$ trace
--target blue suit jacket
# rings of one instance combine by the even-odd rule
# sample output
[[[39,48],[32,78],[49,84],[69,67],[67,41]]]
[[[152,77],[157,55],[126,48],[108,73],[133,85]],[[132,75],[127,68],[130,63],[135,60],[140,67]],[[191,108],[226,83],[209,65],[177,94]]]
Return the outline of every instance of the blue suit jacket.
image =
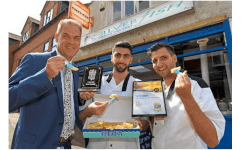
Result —
[[[61,79],[59,74],[52,80],[53,84],[49,80],[45,70],[46,63],[49,58],[57,55],[55,50],[54,52],[44,53],[39,53],[27,54],[23,59],[20,65],[16,70],[9,80],[9,112],[13,111],[20,108],[20,114],[18,122],[16,126],[12,143],[12,148],[25,149],[25,148],[32,149],[47,149],[56,148],[59,140],[64,121],[64,114],[63,103],[62,86]],[[82,129],[83,125],[78,117],[79,113],[78,102],[78,72],[73,71],[74,89],[74,96],[76,123],[79,128]]]

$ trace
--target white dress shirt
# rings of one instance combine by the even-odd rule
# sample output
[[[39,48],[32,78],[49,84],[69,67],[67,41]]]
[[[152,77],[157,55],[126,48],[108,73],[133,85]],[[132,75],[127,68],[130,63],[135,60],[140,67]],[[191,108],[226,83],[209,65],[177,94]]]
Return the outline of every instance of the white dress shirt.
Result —
[[[199,137],[194,128],[193,128],[187,113],[185,109],[184,105],[179,97],[173,89],[172,94],[170,98],[165,100],[167,112],[167,116],[162,120],[158,120],[154,119],[153,130],[152,148],[155,149],[207,149],[207,144]],[[200,108],[203,112],[211,121],[214,125],[217,132],[217,136],[219,141],[221,139],[224,133],[225,125],[225,120],[218,108],[215,100],[212,93],[211,89],[208,87],[201,87],[197,81],[191,79],[191,91],[194,98]],[[170,86],[164,91],[165,98],[168,93]]]
[[[75,115],[74,100],[74,96],[72,95],[74,95],[73,91],[74,93],[74,89],[73,76],[72,71],[70,71],[71,77],[71,82],[72,80],[71,85],[71,90],[72,88],[71,97],[71,112],[72,114],[71,119],[72,123],[72,127],[74,130],[75,120]],[[64,101],[64,86],[65,78],[64,80],[65,72],[65,68],[64,66],[63,70],[60,71],[61,80],[62,86],[63,99]],[[57,51],[59,50],[56,50],[58,56],[59,55],[61,54]],[[69,63],[71,64],[72,63],[72,59]]]

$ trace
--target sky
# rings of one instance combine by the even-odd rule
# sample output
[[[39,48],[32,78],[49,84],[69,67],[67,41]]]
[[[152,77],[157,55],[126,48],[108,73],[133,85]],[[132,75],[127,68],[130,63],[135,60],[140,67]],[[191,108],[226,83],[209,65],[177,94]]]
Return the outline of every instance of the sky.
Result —
[[[12,1],[8,1],[9,4],[14,2],[14,5],[11,5],[11,9],[14,11],[9,13],[9,17],[12,19],[8,19],[8,32],[15,34],[20,36],[23,28],[28,17],[29,16],[35,19],[40,21],[40,14],[42,10],[46,1],[44,0],[37,0],[33,1],[27,0],[14,0]],[[29,7],[29,6],[33,6],[34,7]]]

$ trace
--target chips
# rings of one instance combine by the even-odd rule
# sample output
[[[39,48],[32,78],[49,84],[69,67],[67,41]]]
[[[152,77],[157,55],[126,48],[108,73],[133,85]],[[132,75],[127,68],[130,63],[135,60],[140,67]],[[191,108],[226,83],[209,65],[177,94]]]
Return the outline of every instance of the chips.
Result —
[[[113,94],[108,98],[113,98],[114,97],[118,98],[119,96],[117,94]]]
[[[178,74],[181,68],[180,66],[178,67],[176,67],[171,69],[171,73],[175,73]]]
[[[109,130],[118,129],[130,129],[134,128],[134,123],[132,122],[126,122],[128,123],[122,122],[109,122],[99,121],[101,122],[92,123],[86,127],[88,128],[86,129],[111,129]]]

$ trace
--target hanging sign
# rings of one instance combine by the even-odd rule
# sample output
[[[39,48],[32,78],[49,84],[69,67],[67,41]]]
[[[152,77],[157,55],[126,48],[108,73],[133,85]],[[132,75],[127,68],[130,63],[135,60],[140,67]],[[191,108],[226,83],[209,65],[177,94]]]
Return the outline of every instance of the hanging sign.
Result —
[[[75,20],[82,24],[83,27],[87,29],[89,29],[90,17],[90,9],[86,6],[80,2],[78,1],[70,1],[68,14],[68,18],[74,19]]]

